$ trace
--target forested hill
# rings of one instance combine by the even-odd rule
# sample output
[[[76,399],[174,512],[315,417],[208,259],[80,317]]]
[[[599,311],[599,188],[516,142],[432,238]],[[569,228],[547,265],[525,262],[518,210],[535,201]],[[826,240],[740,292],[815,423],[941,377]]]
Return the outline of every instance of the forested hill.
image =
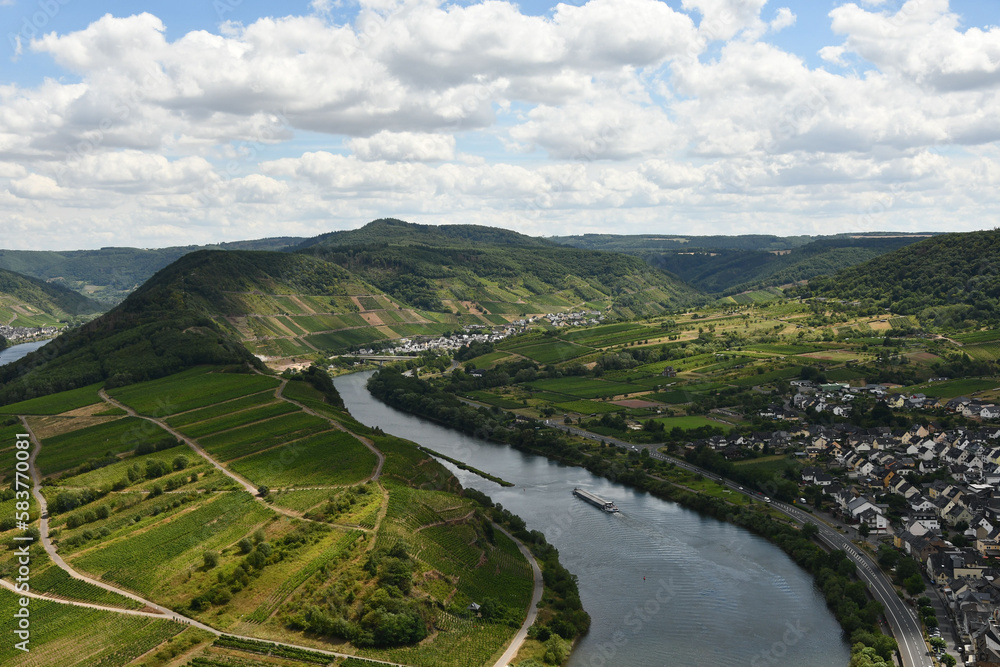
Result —
[[[337,232],[305,246],[299,252],[311,254],[342,266],[398,300],[424,310],[436,312],[473,312],[502,317],[580,309],[611,310],[617,315],[627,317],[653,315],[698,298],[698,292],[670,275],[637,259],[623,254],[567,248],[505,230],[473,226],[429,226],[382,220],[352,232]]]
[[[476,225],[455,224],[451,225],[431,225],[411,223],[395,219],[388,218],[373,221],[358,229],[331,232],[303,241],[297,249],[303,249],[315,246],[329,247],[385,243],[395,245],[406,245],[419,244],[440,247],[458,246],[465,247],[473,245],[533,247],[553,247],[557,244],[541,238],[528,236],[507,229]]]
[[[823,237],[754,235],[732,236],[694,236],[638,235],[634,236],[590,235],[553,238],[561,243],[582,248],[600,247],[641,257],[650,264],[669,272],[695,287],[713,294],[729,295],[744,291],[783,285],[832,273],[927,238],[926,234],[849,234]]]
[[[59,321],[68,322],[100,312],[102,307],[92,300],[72,290],[34,278],[6,270],[0,269],[0,324],[31,327],[53,324]]]
[[[868,302],[896,313],[918,316],[925,325],[933,327],[958,327],[1000,323],[1000,230],[941,235],[909,246],[830,276],[815,279],[799,292],[804,296],[819,296],[856,301]]]

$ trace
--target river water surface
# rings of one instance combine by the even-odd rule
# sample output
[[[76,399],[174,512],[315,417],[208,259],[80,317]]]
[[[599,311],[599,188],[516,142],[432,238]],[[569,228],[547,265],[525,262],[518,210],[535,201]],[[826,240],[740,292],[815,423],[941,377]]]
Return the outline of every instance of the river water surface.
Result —
[[[5,349],[0,352],[0,366],[19,360],[31,352],[38,349],[51,341],[47,340],[36,341],[32,342],[14,345]]]
[[[369,395],[364,386],[371,372],[335,377],[335,383],[352,415],[361,422],[414,441],[516,484],[508,489],[445,463],[466,487],[477,488],[524,519],[530,529],[541,530],[559,550],[563,564],[579,578],[581,598],[593,621],[591,631],[578,645],[569,663],[571,667],[627,666],[632,667],[743,665],[753,666],[847,666],[850,651],[835,620],[809,576],[774,545],[745,530],[595,476],[581,468],[566,466],[501,445],[464,435],[388,407]],[[572,495],[573,487],[582,487],[617,503],[620,515],[608,515]]]

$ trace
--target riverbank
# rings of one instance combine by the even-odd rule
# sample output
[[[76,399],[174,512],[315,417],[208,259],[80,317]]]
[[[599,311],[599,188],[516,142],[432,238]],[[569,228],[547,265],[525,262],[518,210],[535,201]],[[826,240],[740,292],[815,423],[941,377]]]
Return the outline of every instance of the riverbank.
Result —
[[[689,508],[707,516],[742,527],[766,539],[789,555],[795,563],[811,574],[844,632],[851,642],[874,647],[883,658],[890,658],[895,641],[879,632],[878,621],[883,609],[880,603],[868,600],[864,586],[859,587],[850,581],[855,568],[842,551],[826,552],[812,540],[812,531],[803,531],[784,521],[776,520],[767,509],[733,505],[717,495],[695,493],[670,480],[673,466],[646,456],[591,442],[573,442],[560,432],[555,432],[533,421],[511,417],[504,419],[500,411],[483,412],[463,404],[452,395],[437,391],[425,381],[406,377],[390,369],[372,376],[368,386],[373,395],[396,409],[431,420],[448,427],[568,465],[582,467],[593,474]]]

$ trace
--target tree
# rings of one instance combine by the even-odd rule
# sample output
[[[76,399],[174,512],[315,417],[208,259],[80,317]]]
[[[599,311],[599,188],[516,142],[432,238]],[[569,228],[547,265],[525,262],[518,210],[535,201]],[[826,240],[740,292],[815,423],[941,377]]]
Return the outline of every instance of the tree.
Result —
[[[207,551],[203,553],[204,567],[206,570],[211,569],[217,566],[219,561],[219,553],[212,551]]]
[[[904,580],[903,584],[907,592],[911,595],[915,595],[923,592],[926,588],[925,582],[919,573],[911,576]]]
[[[946,667],[955,667],[958,661],[954,657],[949,654],[944,654],[941,659],[942,664],[946,665]]]
[[[866,523],[861,523],[858,529],[859,535],[864,538],[868,537],[870,533],[870,526]]]

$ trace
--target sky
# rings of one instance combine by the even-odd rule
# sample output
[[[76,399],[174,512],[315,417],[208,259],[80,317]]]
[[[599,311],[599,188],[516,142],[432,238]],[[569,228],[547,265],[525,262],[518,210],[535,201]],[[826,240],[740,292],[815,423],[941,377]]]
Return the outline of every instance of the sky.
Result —
[[[161,247],[279,236],[310,236],[388,217],[429,224],[469,223],[498,226],[540,236],[592,233],[645,234],[823,234],[874,231],[960,231],[1000,227],[1000,6],[978,0],[593,0],[575,3],[407,0],[84,2],[80,0],[0,0],[0,249],[79,249],[112,246]]]

